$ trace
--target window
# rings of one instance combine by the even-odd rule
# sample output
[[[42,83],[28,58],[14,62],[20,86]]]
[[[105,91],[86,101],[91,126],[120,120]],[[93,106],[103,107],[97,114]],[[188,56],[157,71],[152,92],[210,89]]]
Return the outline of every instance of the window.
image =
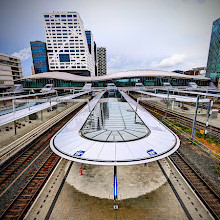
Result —
[[[45,18],[49,18],[49,15],[44,15]]]
[[[67,15],[67,17],[72,17],[72,15]]]
[[[60,17],[60,15],[55,15],[55,17]]]
[[[66,15],[61,15],[61,17],[66,17]]]
[[[69,54],[59,54],[60,63],[61,62],[70,62],[70,59]]]

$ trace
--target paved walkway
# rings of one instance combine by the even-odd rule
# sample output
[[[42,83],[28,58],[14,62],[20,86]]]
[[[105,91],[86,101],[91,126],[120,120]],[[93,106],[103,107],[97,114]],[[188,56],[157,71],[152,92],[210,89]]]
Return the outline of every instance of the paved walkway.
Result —
[[[186,213],[191,216],[194,220],[205,219],[212,219],[206,210],[189,187],[169,161],[163,159],[160,163],[163,169],[170,172],[171,174],[169,178],[171,182],[170,184],[167,182],[157,189],[151,192],[138,197],[139,198],[134,198],[118,201],[119,208],[117,212],[117,219],[148,219],[152,220],[156,219],[171,220],[173,219],[188,220]],[[54,207],[51,211],[50,219],[58,220],[62,219],[78,219],[82,220],[95,219],[115,219],[115,212],[113,209],[113,200],[109,199],[101,199],[97,197],[88,195],[78,191],[72,186],[65,182],[56,202]],[[45,219],[46,216],[58,190],[65,174],[69,164],[66,160],[62,159],[60,163],[35,203],[33,205],[30,211],[26,217],[26,219]],[[133,179],[133,184],[140,185],[145,182],[140,179]],[[179,197],[178,199],[171,187],[172,185]],[[76,174],[75,179],[80,178],[80,173]],[[181,200],[186,211],[186,212],[180,204]],[[142,164],[143,171],[148,168],[143,165]],[[156,167],[158,162],[153,162]],[[126,184],[131,184],[130,179]],[[109,186],[113,184],[113,182],[109,182]],[[112,170],[113,166],[108,168]],[[127,175],[129,175],[129,171],[128,169]],[[154,175],[153,171],[150,175]]]

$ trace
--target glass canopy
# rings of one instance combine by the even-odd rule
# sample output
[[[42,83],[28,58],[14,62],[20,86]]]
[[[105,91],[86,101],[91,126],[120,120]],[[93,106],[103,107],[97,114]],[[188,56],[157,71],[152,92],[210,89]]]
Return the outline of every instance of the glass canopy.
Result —
[[[115,90],[112,92],[106,92],[96,105],[83,126],[80,131],[81,135],[89,139],[97,141],[112,142],[120,142],[136,140],[144,137],[149,134],[149,130],[143,122],[131,107],[125,100],[121,95],[119,91]]]

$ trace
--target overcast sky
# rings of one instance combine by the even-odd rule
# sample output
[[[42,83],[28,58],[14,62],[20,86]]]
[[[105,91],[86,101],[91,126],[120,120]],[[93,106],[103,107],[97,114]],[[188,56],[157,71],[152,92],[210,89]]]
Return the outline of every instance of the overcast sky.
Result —
[[[105,46],[107,49],[107,64],[108,72],[115,72],[120,70],[143,69],[150,69],[173,70],[177,69],[186,70],[195,67],[202,66],[206,66],[212,26],[213,21],[220,17],[220,0],[112,0],[110,1],[102,0],[24,0],[1,0],[0,15],[0,52],[15,55],[21,58],[24,77],[25,76],[31,75],[31,70],[32,60],[30,48],[30,41],[38,40],[45,41],[45,34],[42,14],[46,12],[61,11],[78,11],[84,23],[84,27],[91,30],[98,46]]]

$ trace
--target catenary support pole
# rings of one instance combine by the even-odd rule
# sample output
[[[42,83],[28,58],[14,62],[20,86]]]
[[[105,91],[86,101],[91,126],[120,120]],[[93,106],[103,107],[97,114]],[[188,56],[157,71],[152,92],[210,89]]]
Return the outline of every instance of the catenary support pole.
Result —
[[[17,134],[16,129],[16,121],[15,119],[14,124],[15,136]]]
[[[166,107],[165,120],[167,117],[168,110],[169,102],[169,88],[167,91],[167,100]]]
[[[209,103],[207,114],[206,123],[205,133],[204,131],[205,136],[206,136],[208,132],[209,120],[212,113],[213,100],[210,100]]]
[[[193,122],[192,131],[192,132],[191,136],[192,140],[195,135],[195,126],[197,114],[198,109],[199,105],[199,97],[201,96],[197,95],[197,99],[196,104],[195,113]]]

